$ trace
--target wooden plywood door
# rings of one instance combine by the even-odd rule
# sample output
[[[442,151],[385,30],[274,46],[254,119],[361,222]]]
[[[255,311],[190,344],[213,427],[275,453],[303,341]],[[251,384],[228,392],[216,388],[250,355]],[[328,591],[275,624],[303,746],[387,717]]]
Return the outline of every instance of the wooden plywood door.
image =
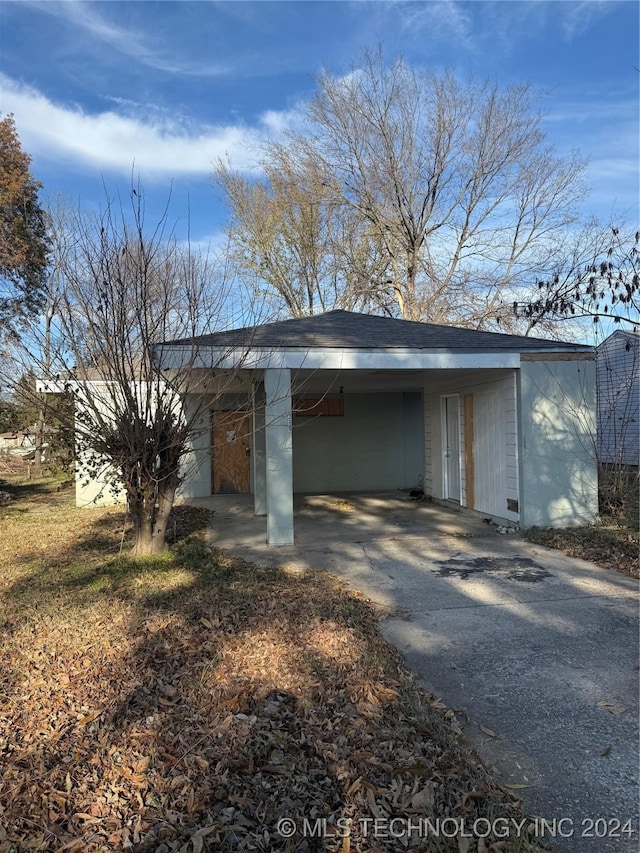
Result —
[[[212,415],[212,481],[214,494],[248,493],[250,489],[250,442],[252,418],[251,414],[231,411],[214,411]]]

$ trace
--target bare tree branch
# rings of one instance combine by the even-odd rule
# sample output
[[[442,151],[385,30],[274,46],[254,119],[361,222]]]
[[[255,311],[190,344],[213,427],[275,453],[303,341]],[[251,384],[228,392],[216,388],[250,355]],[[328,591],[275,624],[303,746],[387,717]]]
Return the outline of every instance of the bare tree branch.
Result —
[[[438,75],[413,69],[401,60],[388,66],[380,53],[366,53],[358,67],[344,77],[321,73],[315,98],[307,105],[304,131],[290,134],[284,142],[266,144],[263,158],[264,180],[247,180],[221,167],[217,173],[233,215],[229,232],[238,250],[237,262],[263,282],[282,311],[296,316],[332,307],[359,307],[398,314],[403,317],[482,328],[497,320],[511,327],[518,324],[507,304],[554,260],[559,236],[576,218],[576,203],[584,196],[584,164],[577,154],[563,159],[546,143],[539,116],[532,112],[528,86],[497,87],[488,83],[461,83],[451,74]],[[362,257],[368,252],[369,263],[363,266]],[[358,267],[356,281],[348,274]]]
[[[513,302],[514,313],[529,320],[529,329],[544,321],[563,321],[569,318],[588,318],[597,323],[605,319],[630,328],[640,329],[640,231],[621,225],[603,227],[595,221],[579,232],[568,236],[559,248],[558,257],[554,267],[547,271],[549,277],[537,279],[537,291],[531,299]]]

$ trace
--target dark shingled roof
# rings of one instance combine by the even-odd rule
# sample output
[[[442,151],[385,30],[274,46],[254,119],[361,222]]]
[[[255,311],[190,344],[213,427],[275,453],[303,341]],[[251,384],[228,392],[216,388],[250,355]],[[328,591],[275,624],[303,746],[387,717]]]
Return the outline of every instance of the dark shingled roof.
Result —
[[[225,348],[239,346],[274,349],[297,348],[423,349],[427,350],[438,349],[465,351],[509,350],[514,351],[567,350],[589,350],[593,348],[583,345],[528,337],[403,320],[380,316],[337,310],[299,319],[293,319],[169,342],[163,345],[193,345],[199,347]]]

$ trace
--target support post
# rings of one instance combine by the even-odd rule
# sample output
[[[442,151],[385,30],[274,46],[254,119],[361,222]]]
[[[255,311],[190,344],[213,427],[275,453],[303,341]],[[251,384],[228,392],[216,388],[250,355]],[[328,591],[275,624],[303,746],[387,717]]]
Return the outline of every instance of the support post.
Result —
[[[293,488],[291,378],[289,369],[267,368],[264,375],[266,401],[265,410],[266,479],[267,511],[267,543],[272,546],[294,544],[293,514]]]

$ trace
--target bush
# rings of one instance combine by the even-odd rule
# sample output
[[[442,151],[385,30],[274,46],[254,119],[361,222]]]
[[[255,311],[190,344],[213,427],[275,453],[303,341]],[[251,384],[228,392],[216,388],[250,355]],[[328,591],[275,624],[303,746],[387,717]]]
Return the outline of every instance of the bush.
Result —
[[[639,496],[640,482],[639,470],[638,466],[602,464],[599,467],[599,510],[601,515],[609,518],[620,525],[637,530],[639,525],[639,508],[640,500]]]

